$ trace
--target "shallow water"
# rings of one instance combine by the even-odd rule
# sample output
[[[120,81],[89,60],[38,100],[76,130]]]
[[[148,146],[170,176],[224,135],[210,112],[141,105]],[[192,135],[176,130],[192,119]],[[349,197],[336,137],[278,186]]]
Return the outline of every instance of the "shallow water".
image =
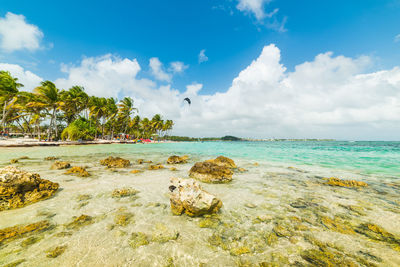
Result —
[[[47,219],[54,225],[53,229],[8,242],[0,246],[0,265],[25,260],[17,266],[257,266],[262,262],[274,263],[280,266],[310,264],[305,259],[305,253],[314,250],[322,251],[327,250],[359,265],[400,266],[400,247],[392,242],[380,241],[354,231],[364,222],[378,225],[395,236],[400,238],[400,184],[399,175],[400,143],[391,142],[199,142],[189,143],[139,144],[17,148],[0,148],[0,167],[7,166],[10,159],[27,156],[31,159],[21,160],[15,165],[27,171],[40,173],[41,177],[59,183],[61,190],[52,198],[18,209],[0,212],[0,229],[20,224],[25,224]],[[172,215],[169,207],[168,186],[170,177],[187,177],[188,171],[195,162],[211,158],[222,155],[232,158],[238,166],[249,170],[243,173],[235,173],[230,184],[202,184],[203,188],[219,197],[224,204],[219,215],[206,219]],[[63,170],[49,170],[52,162],[42,160],[47,156],[57,156],[75,166],[86,166],[92,176],[88,178],[65,175]],[[174,165],[179,171],[172,172],[168,168],[154,171],[146,170],[147,164],[135,164],[139,158],[165,164],[167,157],[174,154],[191,156],[188,164]],[[356,189],[325,186],[323,178],[332,176],[368,182],[369,187]],[[131,160],[134,164],[130,167],[112,171],[100,165],[98,161],[110,155],[118,156]],[[93,216],[93,223],[77,229],[68,229],[67,224],[82,214]],[[149,244],[135,248],[130,245],[131,234],[139,231],[149,236]],[[140,191],[135,197],[112,198],[112,190],[129,187]],[[58,246],[66,246],[65,252],[56,258],[46,258],[47,251]],[[134,214],[126,225],[117,225],[115,218],[122,214]],[[338,228],[321,223],[326,218],[336,219],[335,224]],[[33,235],[38,241],[28,245],[23,242]],[[138,174],[128,173],[133,169],[142,169],[146,171]],[[88,199],[78,200],[80,195],[89,195]],[[348,232],[339,229],[346,226],[350,228]]]

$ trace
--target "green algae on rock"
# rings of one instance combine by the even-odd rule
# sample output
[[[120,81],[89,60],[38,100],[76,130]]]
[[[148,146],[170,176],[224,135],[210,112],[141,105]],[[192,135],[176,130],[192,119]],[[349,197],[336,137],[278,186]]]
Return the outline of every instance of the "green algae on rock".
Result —
[[[351,180],[343,180],[338,178],[332,177],[330,178],[324,178],[328,181],[324,183],[327,184],[325,185],[344,187],[366,187],[369,185],[366,183],[361,181]]]
[[[114,219],[114,223],[117,225],[122,226],[126,226],[132,222],[132,217],[133,219],[134,214],[129,212],[119,212],[115,215]]]
[[[18,225],[11,227],[0,229],[0,244],[6,241],[8,241],[23,237],[31,233],[43,231],[48,229],[52,227],[49,221],[45,220],[26,225]]]
[[[385,242],[398,245],[400,246],[400,237],[397,237],[390,233],[386,231],[386,230],[379,226],[371,223],[364,223],[360,225],[355,229],[356,232],[366,236],[371,239]]]
[[[172,212],[176,215],[180,215],[184,213],[190,216],[203,216],[201,215],[216,213],[222,206],[222,201],[211,194],[203,190],[199,184],[195,181],[191,179],[187,179],[171,178],[171,185],[169,186],[170,194],[170,200],[171,208]]]
[[[217,164],[213,162],[198,162],[190,169],[189,173],[189,177],[194,178],[206,183],[227,183],[231,181],[232,181],[232,177],[233,173],[231,169],[225,166],[222,166]]]
[[[65,251],[67,247],[67,246],[63,245],[65,246],[58,246],[54,248],[47,251],[46,257],[51,258],[56,258],[65,252]]]
[[[336,217],[333,219],[330,218],[326,216],[321,216],[320,219],[321,224],[323,225],[330,230],[331,230],[345,234],[355,234],[355,231],[345,222]]]
[[[17,260],[5,265],[2,266],[4,267],[15,267],[26,261],[25,259],[21,259]]]
[[[71,167],[70,163],[69,162],[57,161],[51,166],[51,167],[52,170],[56,170],[67,169]]]
[[[45,157],[44,160],[49,161],[57,160],[60,159],[54,156],[47,156],[49,157]]]
[[[115,198],[120,198],[132,196],[133,196],[140,192],[139,191],[135,189],[131,188],[124,188],[120,189],[115,189],[112,193],[112,197]]]
[[[67,174],[71,174],[76,175],[80,177],[87,177],[91,176],[90,174],[85,168],[77,166],[75,166],[71,168],[64,173]]]
[[[161,164],[157,164],[153,165],[149,165],[148,167],[148,170],[155,170],[164,169],[164,166]]]
[[[0,169],[0,211],[10,209],[19,208],[48,198],[54,195],[59,187],[59,183],[54,183],[48,180],[41,179],[39,174],[31,173],[21,170],[12,166],[8,166]]]
[[[151,242],[149,242],[149,237],[145,234],[141,232],[133,232],[129,240],[129,245],[133,248],[135,249],[136,248],[147,245]]]
[[[171,229],[166,226],[166,225],[158,222],[154,228],[151,239],[152,242],[165,243],[169,241],[178,239],[179,235],[179,232]]]
[[[232,169],[236,169],[237,167],[235,163],[232,159],[222,156],[220,156],[215,159],[206,160],[205,162],[210,162],[220,166]]]
[[[123,168],[127,167],[131,164],[130,161],[119,157],[115,157],[109,156],[109,157],[100,161],[100,164],[108,167],[109,168]]]

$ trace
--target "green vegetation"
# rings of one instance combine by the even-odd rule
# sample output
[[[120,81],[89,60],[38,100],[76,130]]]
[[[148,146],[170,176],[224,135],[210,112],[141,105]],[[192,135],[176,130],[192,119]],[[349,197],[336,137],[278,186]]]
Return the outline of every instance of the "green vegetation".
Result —
[[[197,138],[192,137],[180,136],[167,136],[163,137],[167,140],[174,141],[215,141],[242,141],[242,139],[237,137],[232,136],[216,137]]]
[[[76,140],[111,139],[116,137],[127,138],[141,138],[162,137],[173,128],[173,120],[163,120],[159,113],[150,118],[141,118],[137,115],[138,109],[134,107],[133,99],[126,97],[120,101],[113,98],[107,98],[87,95],[82,86],[74,86],[67,90],[59,90],[52,81],[44,81],[31,92],[20,91],[22,84],[8,72],[0,70],[0,104],[2,108],[1,117],[1,131],[3,135],[9,132],[32,136],[38,139],[56,140],[61,139]]]

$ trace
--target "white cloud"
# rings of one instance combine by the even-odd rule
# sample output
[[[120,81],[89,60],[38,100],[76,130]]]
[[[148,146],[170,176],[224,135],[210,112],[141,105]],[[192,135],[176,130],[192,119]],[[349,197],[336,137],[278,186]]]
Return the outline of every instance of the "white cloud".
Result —
[[[205,55],[205,51],[207,50],[203,49],[202,49],[199,54],[198,57],[199,64],[200,63],[208,61],[208,57]]]
[[[195,83],[187,86],[186,90],[182,93],[168,85],[157,87],[154,81],[136,78],[141,68],[136,60],[124,59],[108,55],[100,57],[83,59],[79,66],[65,67],[68,78],[56,80],[56,84],[63,89],[73,85],[83,85],[90,94],[111,97],[132,96],[142,116],[151,116],[156,113],[160,113],[167,119],[173,119],[175,123],[174,134],[196,136],[221,136],[227,134],[245,137],[316,138],[361,139],[397,139],[400,128],[400,67],[369,73],[365,73],[372,63],[369,57],[364,56],[355,58],[334,55],[330,52],[317,55],[313,60],[297,65],[293,71],[288,71],[281,62],[280,51],[275,45],[269,45],[264,47],[259,57],[237,75],[228,91],[205,95],[200,93],[203,84]],[[188,96],[193,104],[186,106],[182,100]]]
[[[396,42],[400,42],[400,34],[399,34],[395,36],[394,41]]]
[[[25,86],[20,90],[28,91],[32,91],[35,87],[39,86],[41,81],[43,81],[43,79],[42,78],[27,70],[23,70],[25,69],[19,65],[14,64],[0,63],[0,70],[9,71],[13,77],[14,77],[18,78],[18,82],[23,84]]]
[[[150,59],[149,65],[151,69],[151,71],[154,77],[158,80],[163,81],[170,82],[172,78],[172,75],[169,74],[163,70],[163,65],[157,57],[154,57]]]
[[[0,48],[7,52],[13,52],[13,51],[26,49],[32,51],[39,49],[41,40],[43,38],[43,34],[37,26],[32,24],[28,24],[25,19],[24,15],[18,15],[8,12],[4,18],[0,18]]]
[[[178,61],[174,61],[176,62],[172,62],[171,61],[169,70],[173,73],[181,73],[185,71],[189,66],[184,64],[185,63]]]

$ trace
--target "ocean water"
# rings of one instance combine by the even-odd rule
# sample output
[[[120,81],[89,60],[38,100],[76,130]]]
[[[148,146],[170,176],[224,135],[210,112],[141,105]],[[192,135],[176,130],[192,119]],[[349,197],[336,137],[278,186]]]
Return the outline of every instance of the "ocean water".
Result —
[[[61,189],[54,197],[19,209],[0,212],[0,229],[47,219],[54,227],[49,230],[20,238],[0,245],[0,265],[20,262],[18,266],[261,266],[290,266],[295,264],[299,266],[318,265],[328,258],[337,265],[370,266],[400,266],[400,260],[400,142],[183,142],[182,143],[132,144],[17,148],[0,148],[0,168],[9,164],[10,159],[27,155],[29,159],[21,160],[14,165],[27,171],[40,173],[41,177],[59,183]],[[195,162],[213,158],[222,154],[233,159],[239,167],[246,168],[246,173],[235,172],[232,183],[226,184],[201,184],[204,189],[220,198],[224,204],[219,214],[208,218],[191,218],[185,215],[175,217],[170,211],[168,191],[169,179],[175,177],[187,178],[189,169]],[[56,156],[76,166],[85,166],[92,176],[87,178],[66,175],[63,170],[49,170],[52,162],[43,160],[48,156]],[[363,188],[346,188],[327,186],[324,177],[335,177],[366,182],[370,186]],[[111,155],[129,159],[133,165],[127,168],[109,170],[99,164],[100,160]],[[93,223],[77,229],[68,229],[67,224],[82,214],[93,216]],[[172,155],[190,155],[188,163],[174,166],[178,171],[170,171],[165,159]],[[134,197],[112,198],[112,190],[132,187],[140,192]],[[148,164],[136,164],[137,158],[164,164],[166,168],[161,170],[147,170]],[[149,243],[138,247],[132,237],[136,232],[146,235]],[[58,246],[65,246],[65,252],[55,258],[48,258],[46,252]],[[378,226],[385,231],[378,234],[364,229],[366,224]],[[117,220],[121,214],[131,216],[125,225],[118,225]],[[129,173],[133,169],[142,169],[140,174]]]

